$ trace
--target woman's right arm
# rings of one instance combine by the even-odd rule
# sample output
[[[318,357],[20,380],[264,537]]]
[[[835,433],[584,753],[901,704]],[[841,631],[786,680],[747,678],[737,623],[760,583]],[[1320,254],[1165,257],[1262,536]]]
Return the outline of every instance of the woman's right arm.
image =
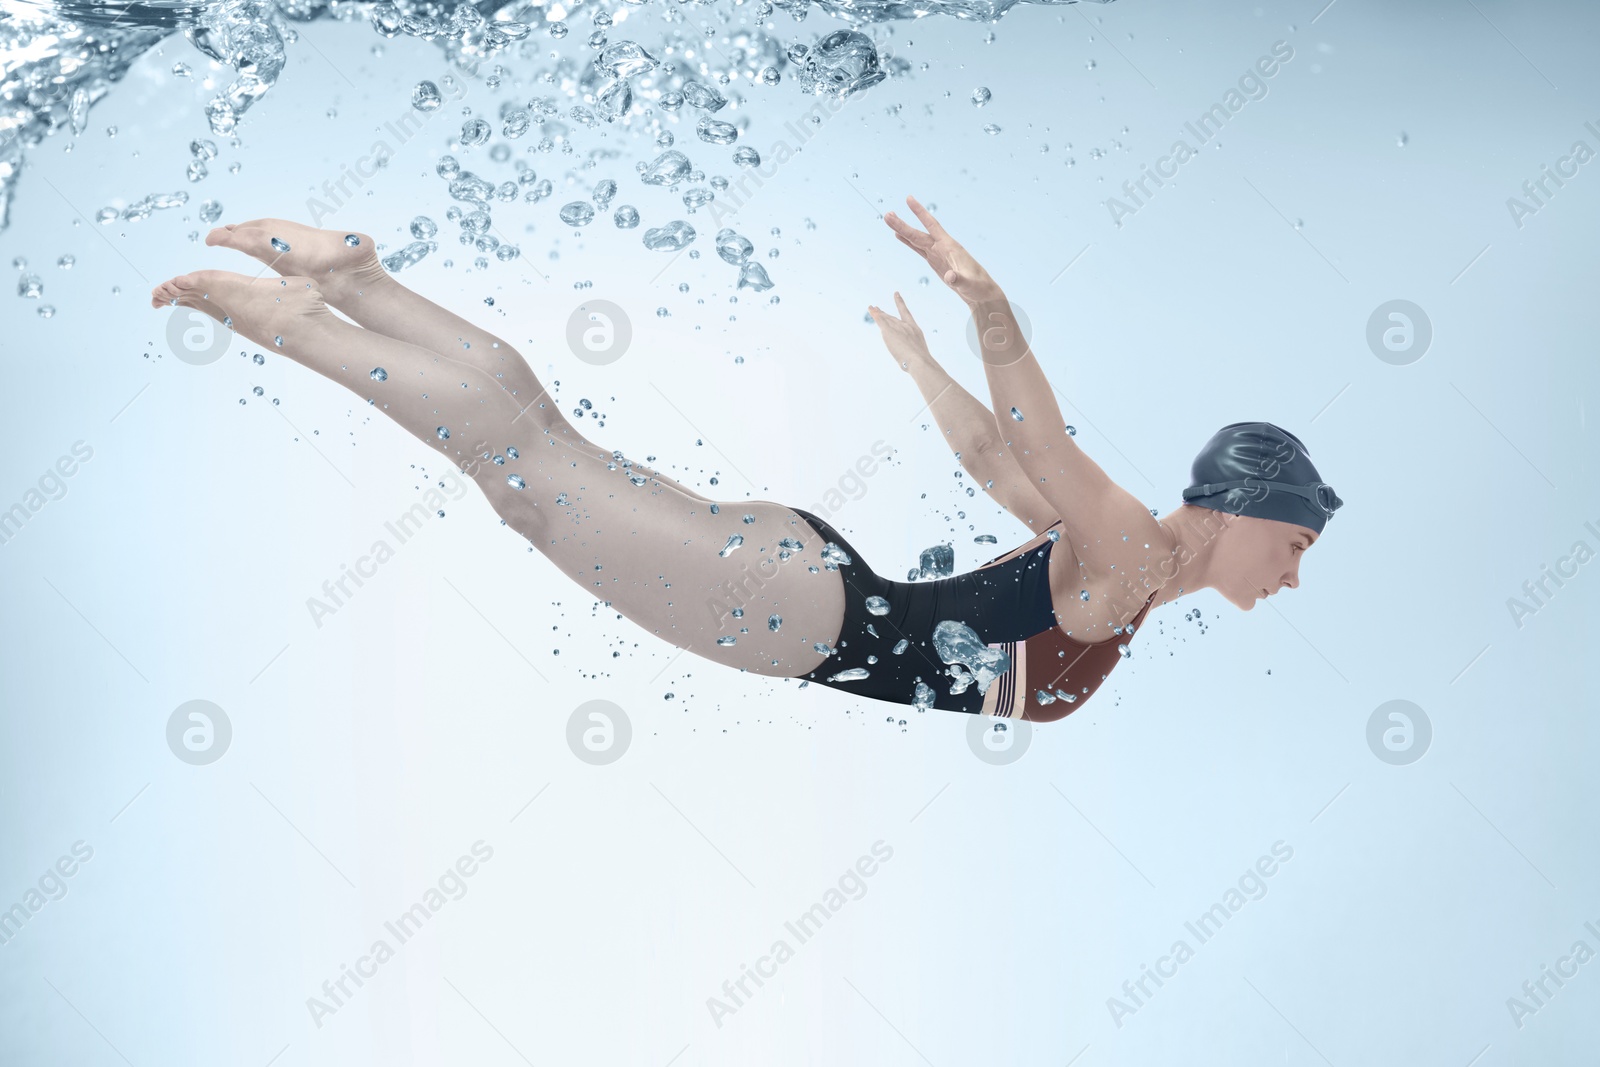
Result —
[[[926,208],[909,196],[907,202],[928,231],[917,231],[891,212],[884,219],[900,240],[923,257],[971,310],[977,329],[997,425],[1004,427],[1004,442],[1029,483],[1061,519],[1081,560],[1097,573],[1107,574],[1117,565],[1128,563],[1129,554],[1121,545],[1135,535],[1138,544],[1163,543],[1162,530],[1144,505],[1116,483],[1072,440],[1050,384],[1021,331],[1005,293],[967,251],[949,235]]]

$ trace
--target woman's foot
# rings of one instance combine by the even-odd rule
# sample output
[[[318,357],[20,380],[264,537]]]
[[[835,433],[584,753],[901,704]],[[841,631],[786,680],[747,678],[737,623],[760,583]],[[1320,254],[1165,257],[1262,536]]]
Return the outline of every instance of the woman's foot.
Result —
[[[321,332],[337,321],[329,310],[315,280],[309,277],[255,278],[227,271],[202,270],[176,276],[152,289],[152,308],[183,306],[199,310],[256,344],[304,362],[312,356]]]
[[[312,278],[330,305],[350,314],[347,306],[360,299],[361,294],[391,280],[377,258],[375,241],[366,233],[316,228],[288,220],[266,218],[214,228],[207,236],[205,244],[222,246],[244,252],[285,276],[302,276]]]

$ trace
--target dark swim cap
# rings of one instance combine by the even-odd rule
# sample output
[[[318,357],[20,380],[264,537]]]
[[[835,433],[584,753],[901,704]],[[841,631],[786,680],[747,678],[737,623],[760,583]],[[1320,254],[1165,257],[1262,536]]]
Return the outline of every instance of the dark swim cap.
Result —
[[[1344,503],[1328,484],[1323,483],[1302,442],[1294,435],[1268,422],[1244,422],[1226,425],[1211,438],[1196,457],[1191,468],[1191,485],[1183,494],[1186,503],[1215,510],[1297,524],[1321,533],[1333,512]]]

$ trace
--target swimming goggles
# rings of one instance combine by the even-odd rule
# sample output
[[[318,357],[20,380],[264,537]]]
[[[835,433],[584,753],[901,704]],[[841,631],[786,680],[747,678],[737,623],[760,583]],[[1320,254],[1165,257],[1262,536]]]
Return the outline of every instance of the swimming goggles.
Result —
[[[1332,486],[1326,483],[1304,485],[1251,478],[1220,483],[1209,483],[1188,487],[1183,492],[1183,500],[1190,500],[1242,488],[1252,489],[1267,487],[1306,499],[1316,506],[1330,519],[1343,502],[1334,491]]]

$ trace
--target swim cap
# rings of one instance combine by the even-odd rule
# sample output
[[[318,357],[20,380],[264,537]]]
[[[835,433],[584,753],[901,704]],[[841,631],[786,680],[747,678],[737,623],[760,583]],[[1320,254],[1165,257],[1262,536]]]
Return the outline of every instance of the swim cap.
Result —
[[[1240,422],[1223,427],[1205,444],[1191,466],[1191,486],[1184,491],[1184,502],[1205,508],[1306,526],[1320,534],[1332,514],[1343,502],[1321,478],[1298,437],[1268,422]]]

